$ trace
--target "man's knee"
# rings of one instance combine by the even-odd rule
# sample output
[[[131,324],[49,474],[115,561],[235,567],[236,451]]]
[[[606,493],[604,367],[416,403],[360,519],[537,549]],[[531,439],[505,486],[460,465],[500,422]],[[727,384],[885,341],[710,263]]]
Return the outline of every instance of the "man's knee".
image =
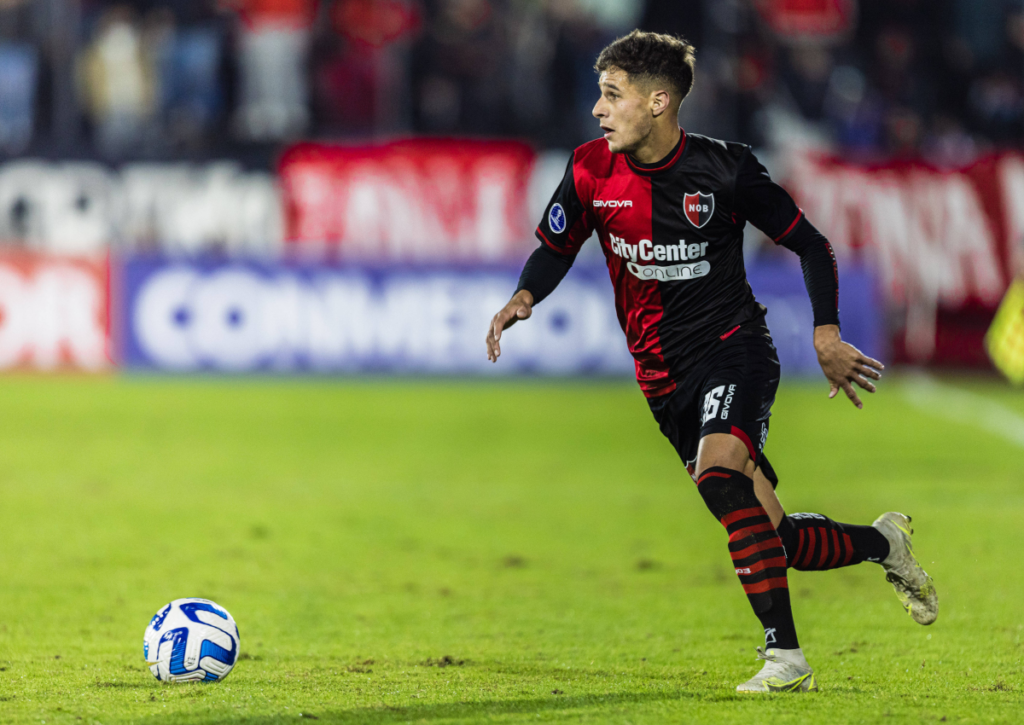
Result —
[[[749,478],[753,478],[755,466],[747,447],[738,437],[725,433],[711,433],[702,438],[698,449],[697,466],[698,479],[705,470],[715,467],[728,469],[740,472]]]

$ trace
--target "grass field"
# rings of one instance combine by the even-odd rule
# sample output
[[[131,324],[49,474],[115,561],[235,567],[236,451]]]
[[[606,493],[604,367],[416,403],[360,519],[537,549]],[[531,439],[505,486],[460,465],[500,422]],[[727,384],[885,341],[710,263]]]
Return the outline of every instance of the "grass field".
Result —
[[[902,510],[915,516],[917,550],[940,590],[941,616],[933,627],[919,627],[904,614],[878,566],[869,564],[826,573],[790,573],[801,644],[819,675],[820,694],[740,698],[733,687],[755,673],[760,630],[729,564],[723,529],[707,512],[632,383],[361,382],[7,378],[0,381],[0,723],[112,723],[285,722],[307,717],[340,723],[459,722],[711,723],[1018,722],[1024,719],[1024,589],[1019,567],[1024,541],[1024,395],[992,381],[890,379],[859,413],[845,401],[827,401],[822,385],[789,385],[781,389],[767,449],[782,479],[780,494],[789,511],[820,511],[842,521],[868,523],[884,510]],[[225,683],[164,686],[144,668],[141,636],[152,614],[170,599],[187,596],[210,597],[229,609],[241,626],[242,658]]]

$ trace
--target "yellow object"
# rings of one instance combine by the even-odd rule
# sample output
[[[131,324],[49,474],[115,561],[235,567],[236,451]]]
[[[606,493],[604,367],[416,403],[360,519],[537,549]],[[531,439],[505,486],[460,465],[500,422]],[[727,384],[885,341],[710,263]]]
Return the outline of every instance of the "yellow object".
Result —
[[[1002,301],[985,338],[985,345],[989,355],[996,367],[1012,382],[1019,385],[1024,383],[1024,280],[1018,279],[1011,284]]]

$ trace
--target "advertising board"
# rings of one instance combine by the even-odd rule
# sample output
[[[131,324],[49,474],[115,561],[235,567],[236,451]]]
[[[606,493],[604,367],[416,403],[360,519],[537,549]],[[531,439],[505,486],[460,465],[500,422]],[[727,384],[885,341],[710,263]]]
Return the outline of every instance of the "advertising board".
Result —
[[[841,270],[853,261],[870,266],[878,274],[880,293],[888,306],[893,353],[896,361],[978,367],[989,367],[982,340],[1002,296],[1013,277],[1024,273],[1024,159],[1014,152],[991,155],[961,169],[939,169],[918,161],[898,161],[867,166],[815,154],[792,154],[786,184],[808,216],[833,243]]]
[[[505,332],[502,359],[494,366],[487,361],[483,341],[488,322],[515,289],[519,268],[504,265],[376,267],[352,265],[294,265],[231,261],[190,262],[138,257],[123,262],[122,360],[128,368],[171,371],[459,374],[631,375],[634,367],[615,314],[606,268],[590,265],[574,267],[555,293],[535,308],[533,318]],[[750,276],[756,293],[769,308],[768,318],[786,374],[818,372],[812,341],[812,317],[799,266],[794,263],[774,262],[752,268]],[[851,267],[843,272],[844,336],[879,355],[882,339],[871,276]]]
[[[287,246],[322,255],[379,262],[386,260],[446,260],[501,261],[519,258],[534,245],[528,195],[536,154],[528,145],[519,142],[463,139],[411,139],[370,146],[352,146],[300,143],[287,150],[279,163],[279,173],[284,196]]]
[[[65,257],[12,252],[0,255],[0,369],[79,370],[96,371],[110,366],[109,283],[107,257]]]
[[[507,267],[381,268],[357,266],[291,266],[250,262],[186,263],[137,258],[125,262],[124,362],[130,367],[173,370],[266,371],[454,373],[569,372],[618,373],[632,369],[608,298],[610,283],[592,273],[580,272],[565,282],[557,297],[538,307],[533,320],[509,332],[508,352],[497,367],[487,363],[483,341],[487,323],[514,289],[518,271]]]

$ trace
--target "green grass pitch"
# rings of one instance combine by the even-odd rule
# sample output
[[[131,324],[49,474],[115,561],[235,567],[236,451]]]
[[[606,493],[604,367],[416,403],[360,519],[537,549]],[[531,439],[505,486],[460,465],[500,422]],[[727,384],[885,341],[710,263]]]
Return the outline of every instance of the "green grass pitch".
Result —
[[[309,718],[341,723],[464,722],[704,723],[1019,722],[1024,718],[1024,583],[1020,571],[1024,542],[1024,395],[994,381],[949,380],[930,386],[895,377],[858,412],[845,400],[827,401],[824,384],[787,384],[780,390],[767,450],[782,479],[780,494],[789,511],[821,511],[841,521],[868,523],[887,509],[914,515],[918,555],[937,582],[942,606],[937,624],[921,628],[903,613],[879,566],[868,564],[828,573],[790,573],[800,641],[819,677],[819,694],[740,697],[733,688],[755,672],[760,630],[729,564],[723,529],[710,517],[633,383],[321,381],[39,378],[0,380],[0,723],[277,723]],[[153,613],[168,600],[187,596],[210,597],[230,609],[241,627],[242,659],[223,684],[165,685],[143,667],[142,633]]]

